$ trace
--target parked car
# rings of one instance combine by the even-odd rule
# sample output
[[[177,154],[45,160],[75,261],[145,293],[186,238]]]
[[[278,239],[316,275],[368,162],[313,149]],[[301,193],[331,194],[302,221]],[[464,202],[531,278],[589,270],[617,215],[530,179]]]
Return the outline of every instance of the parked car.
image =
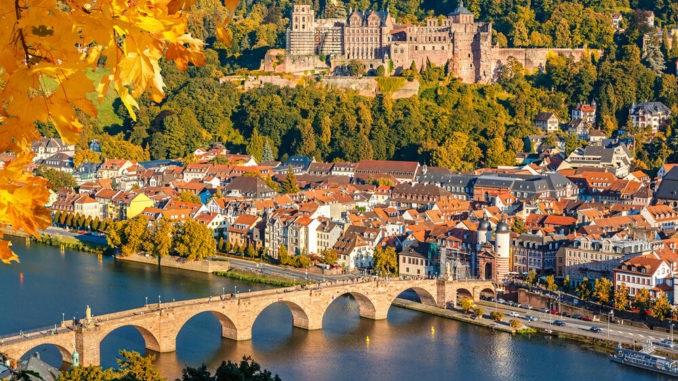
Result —
[[[571,318],[576,319],[580,319],[581,317],[581,315],[577,314],[573,314],[572,316],[571,314]]]
[[[526,315],[525,318],[526,320],[531,321],[538,321],[538,318],[534,316],[530,315]]]
[[[530,304],[526,304],[526,305],[522,307],[529,310],[531,310],[533,308]]]
[[[600,333],[602,330],[598,327],[593,326],[591,327],[590,327],[589,331],[596,333]]]
[[[511,311],[507,313],[508,316],[518,318],[520,317],[520,313],[519,315],[518,313],[514,311]]]
[[[555,310],[551,310],[550,313],[556,315],[560,314],[559,313],[559,311],[554,309]]]
[[[586,316],[581,316],[581,318],[580,319],[584,321],[592,321],[592,318],[589,316],[584,315]]]
[[[506,301],[505,300],[500,298],[499,300],[498,298],[498,303],[502,304],[506,304]]]
[[[673,341],[666,339],[660,340],[657,344],[661,346],[672,348],[674,348],[674,344],[675,345]]]
[[[537,310],[540,312],[547,313],[549,313],[549,309],[544,307],[545,308],[541,308]]]
[[[559,326],[565,326],[566,324],[566,323],[560,320],[555,320],[553,323],[554,325]]]

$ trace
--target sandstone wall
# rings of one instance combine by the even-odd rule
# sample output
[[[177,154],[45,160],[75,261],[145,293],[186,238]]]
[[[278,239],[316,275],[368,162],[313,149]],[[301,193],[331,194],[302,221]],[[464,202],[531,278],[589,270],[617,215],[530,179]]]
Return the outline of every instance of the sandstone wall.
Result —
[[[284,49],[271,49],[266,54],[261,67],[261,71],[281,73],[304,74],[311,74],[312,71],[318,74],[325,70],[329,70],[329,66],[316,55],[294,56],[287,55]]]
[[[165,267],[209,273],[216,271],[228,271],[230,267],[229,263],[225,261],[212,261],[208,260],[194,261],[187,261],[186,259],[177,257],[163,257],[160,263],[161,266]],[[116,261],[131,262],[142,263],[156,265],[158,264],[157,258],[151,256],[147,257],[141,254],[136,254],[126,257],[120,256],[116,256]]]
[[[514,58],[524,66],[527,70],[532,71],[539,70],[544,71],[548,54],[553,53],[565,56],[573,56],[577,62],[589,54],[593,54],[599,58],[601,53],[599,50],[581,49],[562,49],[540,48],[492,48],[492,69],[495,74],[496,81],[500,68],[507,63],[510,57]]]

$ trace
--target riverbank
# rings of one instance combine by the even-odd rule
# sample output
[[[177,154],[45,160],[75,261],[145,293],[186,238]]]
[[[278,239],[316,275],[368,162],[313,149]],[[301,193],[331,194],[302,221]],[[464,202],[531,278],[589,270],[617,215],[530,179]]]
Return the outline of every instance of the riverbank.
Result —
[[[409,300],[400,298],[397,298],[392,304],[395,306],[404,308],[458,321],[488,328],[494,330],[514,334],[518,332],[518,330],[511,327],[506,323],[493,321],[482,318],[473,319],[462,313],[455,311],[427,305]]]
[[[142,255],[144,254],[132,254],[134,255],[126,256],[116,255],[115,257],[116,261],[148,264],[158,266],[171,268],[205,273],[226,272],[230,269],[230,265],[228,261],[222,260],[211,260],[189,261],[184,258],[171,256],[166,257],[162,257],[159,264],[157,257]]]
[[[296,280],[257,273],[239,269],[232,268],[227,271],[218,271],[214,272],[215,275],[238,280],[270,285],[284,287],[294,286],[304,284],[308,284],[309,282],[296,281]]]
[[[39,238],[30,235],[22,231],[16,231],[6,228],[0,228],[0,232],[5,235],[27,239],[33,242],[50,246],[88,253],[100,255],[106,251],[107,247],[95,243],[82,241],[75,238],[56,233],[42,232]]]

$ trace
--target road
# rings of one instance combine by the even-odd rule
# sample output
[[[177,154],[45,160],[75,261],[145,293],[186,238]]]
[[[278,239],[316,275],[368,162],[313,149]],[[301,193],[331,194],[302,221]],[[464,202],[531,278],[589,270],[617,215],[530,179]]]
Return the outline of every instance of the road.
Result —
[[[621,325],[614,323],[609,324],[609,329],[607,320],[600,322],[589,322],[562,316],[539,312],[535,310],[529,310],[522,308],[514,307],[486,301],[481,301],[477,303],[483,305],[487,312],[497,309],[506,315],[512,311],[517,312],[524,324],[528,325],[535,328],[545,329],[549,329],[555,332],[561,332],[582,335],[593,338],[604,339],[630,344],[637,342],[643,344],[648,340],[655,344],[664,339],[668,339],[670,335],[663,330],[653,330],[630,326]],[[678,347],[673,349],[665,347],[657,347],[664,351],[678,354]],[[556,320],[564,321],[566,326],[556,326],[551,323]],[[525,318],[526,315],[536,316],[539,320],[535,321],[527,321]],[[589,330],[594,326],[600,328],[601,332],[596,333]]]
[[[306,280],[314,282],[322,282],[328,280],[342,280],[354,278],[358,278],[359,276],[355,274],[325,275],[308,272],[280,267],[264,263],[260,263],[231,257],[228,257],[230,264],[233,268],[245,270],[253,272],[259,272],[265,274],[294,279],[305,281]]]
[[[69,238],[73,238],[84,242],[88,242],[101,245],[107,245],[106,236],[99,236],[93,235],[89,233],[81,234],[76,233],[78,232],[71,231],[61,228],[51,226],[39,233],[46,233],[52,235],[58,235],[63,236]]]

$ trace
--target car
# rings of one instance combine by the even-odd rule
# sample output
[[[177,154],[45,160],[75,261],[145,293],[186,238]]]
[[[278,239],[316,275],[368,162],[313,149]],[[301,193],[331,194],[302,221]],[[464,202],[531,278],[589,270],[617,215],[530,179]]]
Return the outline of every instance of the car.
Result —
[[[526,320],[531,321],[538,321],[538,318],[534,316],[530,315],[526,315],[525,318]]]
[[[564,317],[569,317],[570,315],[566,312],[561,312],[560,315]]]
[[[520,317],[520,313],[519,315],[518,313],[514,311],[511,311],[507,313],[507,316],[518,318]]]
[[[594,333],[600,333],[602,331],[599,327],[593,326],[591,327],[590,327],[589,331],[593,332]]]
[[[580,319],[584,321],[592,321],[592,318],[589,316],[584,315],[586,316],[581,316],[581,318]]]
[[[664,339],[660,341],[657,344],[661,346],[672,348],[674,348],[674,343],[672,340]]]
[[[499,300],[498,298],[498,303],[502,304],[506,304],[506,301],[505,300],[500,298]]]
[[[554,309],[555,310],[551,310],[550,313],[556,315],[560,314],[559,313],[559,311]]]
[[[549,313],[549,309],[544,307],[545,308],[541,308],[537,310],[540,312],[547,313]]]
[[[530,304],[526,304],[526,305],[522,307],[529,310],[531,310],[533,308]]]
[[[560,326],[565,326],[566,324],[566,323],[560,320],[555,320],[553,323],[553,325]]]
[[[577,314],[573,314],[572,316],[571,314],[571,318],[576,319],[580,319],[581,317],[581,315]]]

